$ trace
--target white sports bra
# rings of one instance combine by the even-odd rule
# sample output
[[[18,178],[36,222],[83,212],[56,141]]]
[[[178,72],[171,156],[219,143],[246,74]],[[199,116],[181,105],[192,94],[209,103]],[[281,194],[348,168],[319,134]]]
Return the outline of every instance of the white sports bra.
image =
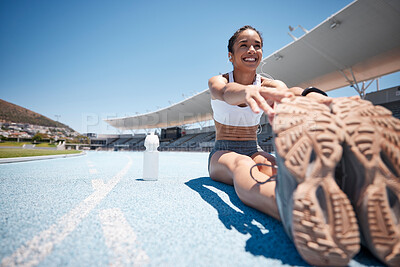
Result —
[[[232,126],[254,126],[260,124],[260,119],[263,113],[261,110],[258,114],[253,112],[249,106],[244,107],[240,107],[236,105],[231,105],[223,101],[216,99],[211,99],[211,105],[213,112],[213,116],[214,120],[221,124]],[[261,76],[257,74],[253,85],[261,85]],[[234,82],[233,72],[229,72],[229,83]]]

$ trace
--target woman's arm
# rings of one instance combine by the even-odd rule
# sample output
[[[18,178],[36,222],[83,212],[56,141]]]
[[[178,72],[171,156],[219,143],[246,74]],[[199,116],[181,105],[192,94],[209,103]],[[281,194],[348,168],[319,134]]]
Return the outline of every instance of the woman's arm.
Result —
[[[289,92],[283,82],[275,81],[272,83],[268,83],[268,88],[262,84],[261,86],[251,85],[244,85],[237,83],[228,83],[227,79],[221,75],[212,77],[209,81],[209,87],[212,97],[226,102],[232,105],[238,105],[244,103],[248,104],[252,110],[256,113],[260,112],[260,109],[264,110],[268,115],[273,113],[271,106],[267,104],[266,100],[271,100],[279,102],[286,97],[291,97],[293,94]],[[276,90],[279,86],[280,90]]]
[[[329,105],[332,102],[332,98],[315,92],[310,92],[305,96],[311,98],[321,103]],[[302,96],[304,89],[300,87],[292,87],[288,89],[291,92],[296,96]],[[263,81],[263,85],[268,83],[269,82],[275,81],[276,80],[272,80],[264,78],[267,81]],[[280,82],[281,81],[276,81],[278,82]]]
[[[319,93],[314,92],[310,92],[305,96],[311,98],[321,103],[329,105],[332,101],[332,98]],[[289,89],[292,92],[297,96],[301,96],[304,90],[303,88],[297,87],[293,87]]]
[[[304,90],[304,89],[299,87],[295,87],[287,88],[286,84],[283,82],[279,80],[274,80],[262,77],[262,86],[275,88],[279,90],[289,91],[295,95],[296,96],[301,96],[301,95]]]

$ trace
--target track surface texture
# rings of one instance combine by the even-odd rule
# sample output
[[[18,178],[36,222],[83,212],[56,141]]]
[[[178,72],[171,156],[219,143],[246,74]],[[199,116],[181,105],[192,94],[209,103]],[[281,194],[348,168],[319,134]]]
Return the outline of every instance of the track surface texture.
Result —
[[[236,195],[233,187],[212,181],[207,174],[207,153],[172,152],[161,152],[159,179],[155,181],[142,181],[143,152],[88,152],[86,156],[6,164],[0,165],[0,266],[152,266],[308,266],[286,234],[280,222],[243,204]],[[349,262],[349,266],[378,266],[382,265],[363,247],[360,252]]]

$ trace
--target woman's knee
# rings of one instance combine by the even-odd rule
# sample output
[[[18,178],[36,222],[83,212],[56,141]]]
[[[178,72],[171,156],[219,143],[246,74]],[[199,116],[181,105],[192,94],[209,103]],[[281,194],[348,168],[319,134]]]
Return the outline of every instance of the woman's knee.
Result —
[[[266,152],[262,151],[263,152],[258,152],[252,155],[253,160],[257,163],[261,163],[275,165],[276,163],[276,158],[272,155]]]
[[[260,163],[262,164],[258,166],[258,170],[263,173],[269,176],[276,174],[276,162],[275,157],[265,152],[259,152],[252,156],[253,160],[258,164]]]

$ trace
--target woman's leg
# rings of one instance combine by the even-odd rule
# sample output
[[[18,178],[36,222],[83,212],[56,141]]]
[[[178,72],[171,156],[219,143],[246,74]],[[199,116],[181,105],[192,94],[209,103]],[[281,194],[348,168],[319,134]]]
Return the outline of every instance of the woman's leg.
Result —
[[[255,161],[256,165],[257,163],[261,163],[266,164],[258,166],[258,170],[263,173],[270,177],[273,175],[276,175],[277,171],[276,167],[272,167],[275,166],[276,166],[276,161],[275,157],[268,153],[263,151],[259,152],[257,152],[250,157]],[[269,165],[271,166],[266,166],[264,165]]]
[[[262,153],[256,153],[253,158],[233,152],[225,151],[218,151],[211,157],[210,166],[210,176],[213,180],[233,185],[238,196],[243,203],[271,216],[279,220],[280,219],[275,197],[275,182],[273,181],[262,184],[257,183],[250,175],[250,168],[257,163],[262,163],[270,165],[274,165],[275,163],[272,158],[268,159],[264,157]],[[265,167],[259,168],[253,168],[252,173],[255,178],[260,181],[266,181],[275,171],[273,168],[269,169]],[[266,173],[271,173],[271,175],[264,174]]]

